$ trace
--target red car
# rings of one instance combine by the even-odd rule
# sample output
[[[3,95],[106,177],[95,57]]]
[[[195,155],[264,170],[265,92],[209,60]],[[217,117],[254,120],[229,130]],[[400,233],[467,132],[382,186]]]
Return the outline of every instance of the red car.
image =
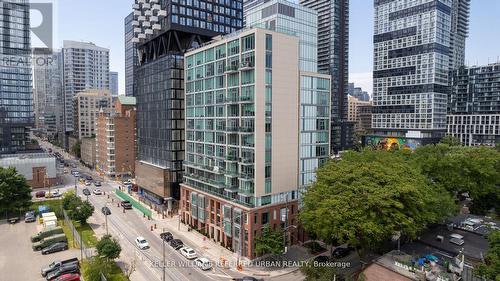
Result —
[[[46,193],[45,191],[39,191],[35,193],[35,197],[37,198],[41,198],[45,197]]]
[[[78,281],[80,280],[80,276],[79,274],[71,273],[70,274],[66,274],[62,275],[55,279],[53,280],[56,281]]]

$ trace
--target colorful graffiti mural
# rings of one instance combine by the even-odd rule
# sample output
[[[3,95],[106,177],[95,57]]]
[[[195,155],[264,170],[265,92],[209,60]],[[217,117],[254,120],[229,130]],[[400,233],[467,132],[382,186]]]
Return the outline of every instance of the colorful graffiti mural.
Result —
[[[371,136],[364,136],[364,142],[365,146],[375,149],[386,150],[414,150],[421,145],[420,141],[416,139],[400,138],[387,137]]]

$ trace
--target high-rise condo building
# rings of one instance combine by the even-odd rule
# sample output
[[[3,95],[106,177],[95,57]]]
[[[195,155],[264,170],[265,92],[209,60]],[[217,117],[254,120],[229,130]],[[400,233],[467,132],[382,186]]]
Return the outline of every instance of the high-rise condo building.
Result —
[[[252,28],[214,39],[215,40],[185,54],[185,112],[186,134],[185,170],[184,181],[181,185],[181,213],[182,221],[207,233],[209,237],[244,256],[252,258],[256,256],[253,240],[265,225],[285,228],[289,234],[286,242],[294,243],[303,236],[297,229],[297,216],[300,194],[315,178],[315,170],[329,158],[330,102],[330,76],[301,70],[299,38],[270,30],[258,28]]]
[[[413,142],[417,145],[438,141],[446,132],[446,115],[448,88],[449,68],[463,64],[465,38],[467,34],[469,0],[375,0],[374,68],[373,77],[374,81],[372,126],[376,137],[394,137]]]
[[[245,12],[245,23],[247,27],[259,27],[299,37],[300,58],[300,71],[318,72],[318,57],[317,53],[318,47],[318,16],[315,10],[296,4],[290,2],[286,0],[271,0],[259,5],[255,5],[250,9]]]
[[[118,72],[109,72],[110,80],[110,88],[111,96],[113,97],[117,97],[119,94],[119,76]]]
[[[136,81],[134,78],[134,71],[138,64],[137,43],[133,43],[134,33],[134,27],[132,24],[134,21],[134,13],[132,12],[126,17],[124,21],[125,31],[125,89],[125,96],[134,96],[135,90],[135,85]]]
[[[299,0],[300,4],[306,7],[316,10],[318,14],[318,68],[319,72],[328,74],[332,76],[331,119],[331,147],[333,154],[352,147],[354,139],[353,133],[354,127],[354,123],[348,121],[348,76],[349,22],[349,0]]]
[[[488,65],[468,68],[462,67],[451,72],[450,79],[451,93],[449,97],[447,123],[447,134],[456,137],[465,145],[473,146],[478,145],[485,145],[494,146],[500,144],[500,62]]]
[[[96,134],[97,122],[100,111],[101,112],[110,113],[112,106],[112,99],[109,90],[88,90],[76,94],[73,99],[74,125],[74,134],[78,139],[87,138],[94,138]]]
[[[179,198],[179,184],[182,180],[184,153],[184,80],[183,72],[184,62],[184,54],[188,49],[201,45],[215,36],[235,31],[242,27],[242,0],[226,1],[181,0],[177,1],[163,0],[137,1],[133,4],[134,16],[132,23],[134,34],[133,42],[137,43],[139,64],[135,70],[137,106],[137,147],[136,180],[139,187],[139,194],[143,200],[157,210],[164,210],[167,203]]]
[[[33,58],[32,62],[33,68],[33,80],[35,125],[39,132],[45,136],[50,140],[56,140],[62,143],[64,138],[64,121],[63,116],[64,112],[63,85],[63,59],[61,50],[53,50],[45,48],[35,48],[33,51]]]
[[[74,130],[73,109],[73,99],[76,94],[88,90],[110,90],[109,67],[109,49],[103,48],[91,43],[71,41],[64,40],[63,45],[64,75],[64,102],[65,100],[64,112],[66,132],[71,132]]]
[[[14,153],[25,150],[30,128],[34,125],[33,103],[32,80],[31,68],[30,29],[29,0],[5,0],[0,2],[0,51],[0,154]]]

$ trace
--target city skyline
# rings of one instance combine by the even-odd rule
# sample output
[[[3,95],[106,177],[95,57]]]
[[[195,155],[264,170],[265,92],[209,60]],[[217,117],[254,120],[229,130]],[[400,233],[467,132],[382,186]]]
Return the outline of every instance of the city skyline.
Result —
[[[124,31],[123,22],[125,17],[130,13],[133,0],[111,0],[103,2],[95,0],[81,1],[55,0],[55,48],[62,48],[62,40],[73,40],[89,42],[110,49],[110,70],[119,72],[119,82],[120,94],[125,94],[125,74]],[[361,0],[350,0],[350,7],[349,82],[353,82],[360,87],[372,94],[373,34],[373,1]],[[469,37],[466,42],[466,52],[465,56],[466,66],[483,65],[498,61],[499,55],[495,48],[489,47],[497,44],[500,36],[492,36],[490,26],[500,26],[500,18],[495,16],[495,12],[500,9],[500,1],[471,1],[471,7]],[[34,48],[37,43],[34,39]],[[79,11],[76,15],[73,11]]]

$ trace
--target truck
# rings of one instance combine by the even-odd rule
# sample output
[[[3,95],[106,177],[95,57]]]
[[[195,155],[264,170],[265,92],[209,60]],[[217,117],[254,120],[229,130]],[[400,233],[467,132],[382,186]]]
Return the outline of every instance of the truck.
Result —
[[[72,259],[62,260],[58,260],[54,261],[51,263],[46,267],[41,269],[41,275],[45,278],[47,274],[55,270],[64,265],[71,264],[75,264],[79,265],[79,261],[78,258],[70,258]]]
[[[65,274],[70,273],[80,273],[80,271],[79,264],[77,263],[75,264],[69,264],[63,265],[52,271],[47,274],[46,277],[47,280],[53,280],[58,277]]]
[[[37,242],[43,239],[52,235],[57,234],[63,233],[63,231],[62,227],[56,227],[51,229],[45,230],[33,235],[31,238],[31,242]]]
[[[45,238],[38,242],[33,243],[32,247],[34,251],[38,251],[55,243],[60,242],[67,242],[67,238],[65,234],[63,233],[59,234],[55,234],[51,236]]]

